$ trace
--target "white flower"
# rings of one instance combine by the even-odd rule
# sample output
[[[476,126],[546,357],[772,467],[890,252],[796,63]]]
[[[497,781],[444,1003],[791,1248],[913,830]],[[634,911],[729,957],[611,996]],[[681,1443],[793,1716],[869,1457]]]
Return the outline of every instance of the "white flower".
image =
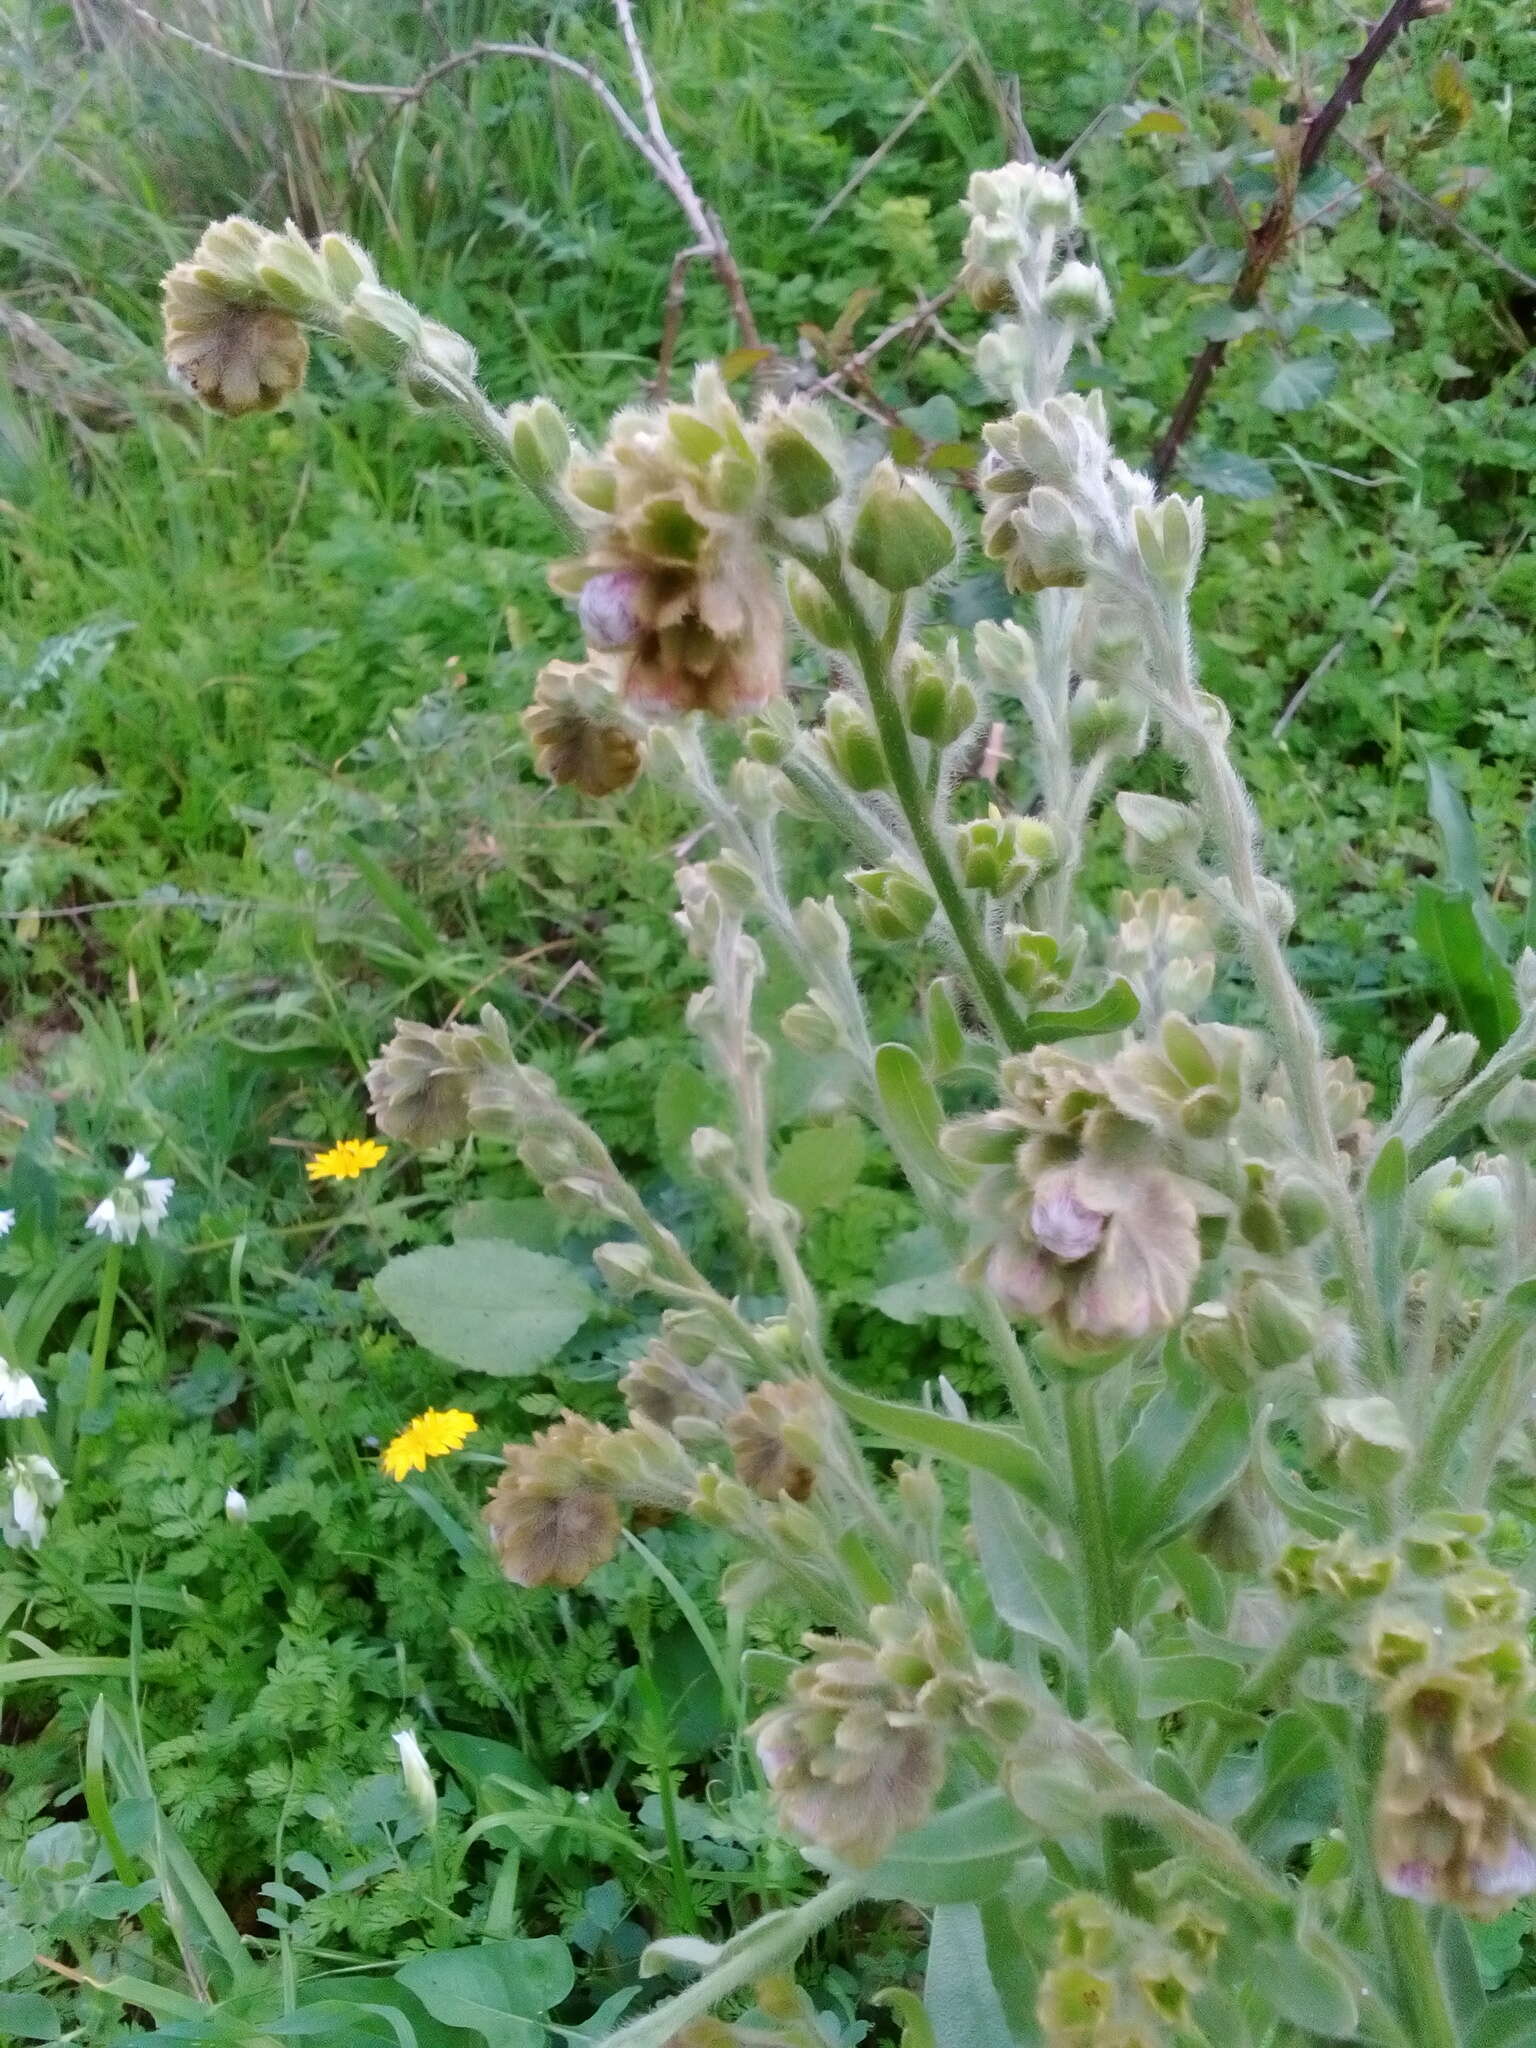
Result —
[[[407,1794],[425,1829],[430,1830],[435,1824],[437,1812],[437,1793],[431,1773],[416,1736],[412,1731],[403,1729],[394,1733],[392,1739],[396,1747]]]
[[[14,1227],[17,1212],[13,1209],[0,1210],[0,1239],[8,1236]]]
[[[0,1475],[7,1496],[0,1505],[0,1535],[8,1548],[28,1547],[35,1550],[40,1547],[47,1529],[47,1511],[57,1505],[63,1494],[64,1482],[50,1460],[40,1455],[29,1454],[8,1461]]]
[[[224,1511],[227,1518],[231,1523],[241,1524],[247,1521],[249,1512],[246,1497],[236,1488],[232,1486],[226,1490],[224,1501]]]
[[[174,1178],[150,1178],[150,1163],[145,1154],[135,1151],[118,1188],[98,1204],[87,1219],[87,1227],[98,1235],[106,1235],[113,1243],[130,1244],[136,1242],[141,1230],[154,1237],[167,1212],[175,1185]]]
[[[38,1416],[46,1412],[46,1400],[30,1376],[11,1367],[5,1359],[0,1358],[0,1420],[16,1420]]]

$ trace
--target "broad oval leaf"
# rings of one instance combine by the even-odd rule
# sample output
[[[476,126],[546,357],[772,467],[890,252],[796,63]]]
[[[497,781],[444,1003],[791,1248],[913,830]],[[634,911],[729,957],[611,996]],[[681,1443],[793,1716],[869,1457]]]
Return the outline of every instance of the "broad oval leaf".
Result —
[[[943,1106],[916,1053],[910,1047],[895,1041],[879,1046],[874,1061],[876,1085],[893,1137],[902,1150],[929,1175],[951,1186],[962,1184],[954,1164],[939,1149],[938,1134],[944,1120]]]
[[[596,1307],[596,1297],[568,1262],[501,1240],[480,1240],[419,1249],[388,1261],[373,1282],[380,1303],[423,1348],[468,1369],[500,1377],[531,1373],[554,1357]]]
[[[1181,1384],[1171,1376],[1143,1408],[1126,1442],[1110,1464],[1109,1483],[1116,1538],[1124,1550],[1142,1555],[1173,1539],[1217,1503],[1242,1472],[1252,1449],[1253,1423],[1244,1397],[1210,1393],[1196,1383]]]
[[[971,1483],[972,1522],[983,1572],[996,1612],[1012,1628],[1045,1643],[1075,1663],[1082,1634],[1081,1598],[1078,1580],[1072,1568],[1048,1551],[1033,1533],[1013,1491],[985,1473],[975,1473]]]
[[[938,1907],[934,1915],[922,2000],[939,2042],[964,2044],[964,2048],[1012,2048],[1014,2037],[991,1972],[984,1927],[978,1907],[973,1903]]]
[[[858,1180],[865,1158],[865,1133],[863,1124],[855,1116],[845,1115],[828,1124],[809,1126],[795,1133],[780,1151],[772,1176],[773,1192],[804,1216],[844,1201]]]
[[[908,1835],[863,1880],[871,1897],[901,1900],[918,1906],[933,1907],[978,1901],[997,1892],[1008,1882],[1020,1857],[1034,1852],[1039,1837],[1002,1791],[992,1787],[944,1811]]]
[[[555,1937],[482,1943],[472,1947],[417,1955],[401,1965],[395,1975],[435,2017],[448,2025],[478,2032],[495,2048],[544,2048],[542,2016],[569,1994],[576,1978],[567,1946]]]

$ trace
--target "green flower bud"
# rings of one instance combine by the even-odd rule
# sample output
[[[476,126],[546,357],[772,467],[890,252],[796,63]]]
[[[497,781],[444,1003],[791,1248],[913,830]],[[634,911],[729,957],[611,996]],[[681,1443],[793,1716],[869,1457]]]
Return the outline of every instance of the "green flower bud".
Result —
[[[1329,1454],[1344,1480],[1359,1491],[1376,1493],[1389,1484],[1405,1466],[1412,1454],[1412,1443],[1402,1416],[1395,1404],[1384,1396],[1327,1399],[1321,1403],[1320,1416]]]
[[[1289,1240],[1280,1214],[1264,1192],[1252,1192],[1243,1200],[1238,1213],[1239,1228],[1246,1241],[1258,1251],[1270,1257],[1281,1257],[1289,1248]]]
[[[1103,750],[1135,755],[1145,742],[1148,721],[1144,703],[1130,690],[1117,690],[1090,679],[1079,683],[1069,705],[1069,729],[1074,757],[1082,761]]]
[[[570,462],[564,477],[565,490],[579,503],[601,513],[613,513],[617,504],[618,486],[616,477],[609,466],[596,460],[577,457]]]
[[[1054,936],[1024,927],[1012,927],[1006,932],[1001,968],[1008,985],[1032,1003],[1045,1003],[1063,993],[1069,983],[1075,962],[1075,949],[1064,950]]]
[[[760,448],[768,480],[770,502],[779,513],[790,518],[811,516],[835,502],[842,486],[838,471],[823,449],[796,424],[787,412],[774,417],[763,429]]]
[[[1431,1230],[1450,1246],[1489,1249],[1505,1237],[1510,1221],[1509,1203],[1502,1183],[1494,1174],[1479,1174],[1445,1187],[1430,1200],[1426,1217]]]
[[[949,566],[955,556],[955,537],[945,517],[929,500],[919,483],[888,460],[878,463],[865,484],[849,540],[849,557],[853,565],[883,589],[897,594],[923,586]]]
[[[864,793],[887,787],[889,779],[884,753],[876,730],[859,702],[848,692],[834,691],[826,701],[820,738],[829,761],[840,779],[853,791]]]
[[[843,1032],[839,1020],[827,1007],[819,992],[814,990],[806,1002],[791,1005],[780,1018],[780,1029],[785,1039],[798,1050],[813,1055],[827,1054],[839,1050],[843,1043]]]
[[[1166,872],[1195,856],[1201,843],[1202,829],[1199,818],[1190,806],[1149,794],[1121,790],[1114,802],[1127,834],[1126,857],[1132,867]]]
[[[1248,1280],[1242,1291],[1239,1312],[1253,1357],[1262,1368],[1273,1369],[1294,1363],[1309,1354],[1317,1337],[1313,1317],[1270,1279],[1259,1277]]]
[[[1489,1517],[1479,1512],[1445,1511],[1425,1518],[1408,1529],[1401,1540],[1402,1555],[1411,1569],[1425,1577],[1439,1577],[1482,1562],[1481,1545],[1489,1530]]]
[[[960,676],[948,672],[934,657],[919,649],[907,660],[900,682],[905,695],[906,722],[914,735],[938,746],[949,746],[959,739],[976,720],[979,708],[975,692]]]
[[[1096,267],[1073,261],[1065,264],[1046,289],[1043,301],[1045,311],[1053,318],[1084,333],[1096,333],[1108,324],[1112,316],[1110,294],[1102,272]]]
[[[790,563],[785,570],[785,590],[790,609],[797,622],[811,639],[823,646],[838,651],[848,651],[852,643],[848,622],[841,610],[812,572],[797,563]]]
[[[936,908],[936,900],[926,886],[904,869],[890,867],[853,872],[848,878],[856,892],[856,908],[870,935],[892,944],[918,938],[926,930]]]
[[[1235,1392],[1245,1392],[1252,1382],[1256,1363],[1248,1348],[1239,1319],[1222,1303],[1204,1303],[1196,1306],[1190,1313],[1183,1330],[1182,1341],[1186,1353],[1221,1386]]]
[[[1536,1079],[1519,1079],[1507,1085],[1494,1100],[1484,1116],[1485,1126],[1499,1144],[1515,1152],[1524,1153],[1536,1146]]]
[[[1057,853],[1054,835],[1045,821],[1019,816],[1004,816],[996,806],[991,806],[986,817],[956,827],[954,842],[957,862],[965,887],[1003,898],[1033,883],[1048,864],[1053,864]]]
[[[695,1128],[690,1138],[690,1156],[695,1169],[703,1178],[717,1180],[725,1178],[733,1172],[737,1163],[737,1146],[728,1133],[715,1127],[706,1125]]]
[[[358,286],[342,322],[342,334],[354,351],[368,363],[392,373],[398,371],[421,346],[424,328],[422,316],[400,294],[369,283]]]
[[[373,263],[365,250],[344,234],[329,232],[320,237],[318,252],[326,271],[331,290],[338,299],[349,300],[361,284],[377,284],[377,276]]]
[[[1326,1199],[1311,1182],[1298,1176],[1282,1179],[1278,1191],[1279,1213],[1291,1246],[1301,1248],[1314,1241],[1329,1224],[1329,1211]]]
[[[571,450],[570,434],[558,410],[549,400],[543,397],[506,409],[507,436],[513,470],[530,490],[545,491],[555,484],[569,465]]]
[[[652,1286],[656,1278],[655,1259],[648,1248],[633,1242],[611,1242],[597,1246],[592,1255],[594,1265],[607,1288],[618,1300],[628,1300]]]
[[[1187,592],[1192,583],[1203,545],[1203,501],[1198,498],[1188,501],[1172,495],[1149,507],[1136,507],[1133,517],[1138,552],[1151,579],[1179,596]]]

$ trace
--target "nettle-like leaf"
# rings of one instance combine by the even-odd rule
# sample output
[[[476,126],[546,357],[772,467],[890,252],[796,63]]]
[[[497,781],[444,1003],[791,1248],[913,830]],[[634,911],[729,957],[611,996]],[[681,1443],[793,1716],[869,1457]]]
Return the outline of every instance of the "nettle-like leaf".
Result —
[[[555,1356],[597,1306],[596,1296],[566,1261],[500,1239],[470,1240],[409,1252],[388,1262],[372,1283],[382,1305],[422,1347],[466,1369],[498,1376],[518,1376],[535,1371]]]

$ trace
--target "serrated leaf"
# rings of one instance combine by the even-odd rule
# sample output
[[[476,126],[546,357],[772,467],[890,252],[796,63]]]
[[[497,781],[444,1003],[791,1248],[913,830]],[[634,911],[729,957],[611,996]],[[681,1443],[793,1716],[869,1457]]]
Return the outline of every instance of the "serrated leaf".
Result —
[[[1206,447],[1197,454],[1186,455],[1180,464],[1182,477],[1202,490],[1243,500],[1259,500],[1273,495],[1278,487],[1273,471],[1263,461],[1237,452]]]
[[[464,1368],[497,1376],[518,1376],[535,1370],[553,1358],[596,1307],[596,1298],[568,1262],[506,1242],[490,1240],[419,1249],[388,1261],[373,1282],[380,1303],[422,1347]]]
[[[810,1126],[797,1132],[780,1151],[772,1175],[773,1192],[804,1216],[844,1200],[858,1181],[864,1162],[866,1146],[864,1127],[858,1118],[847,1114],[828,1124]]]
[[[1285,413],[1301,411],[1324,398],[1332,388],[1337,376],[1336,365],[1327,357],[1276,359],[1270,375],[1258,393],[1259,402],[1269,410]]]

